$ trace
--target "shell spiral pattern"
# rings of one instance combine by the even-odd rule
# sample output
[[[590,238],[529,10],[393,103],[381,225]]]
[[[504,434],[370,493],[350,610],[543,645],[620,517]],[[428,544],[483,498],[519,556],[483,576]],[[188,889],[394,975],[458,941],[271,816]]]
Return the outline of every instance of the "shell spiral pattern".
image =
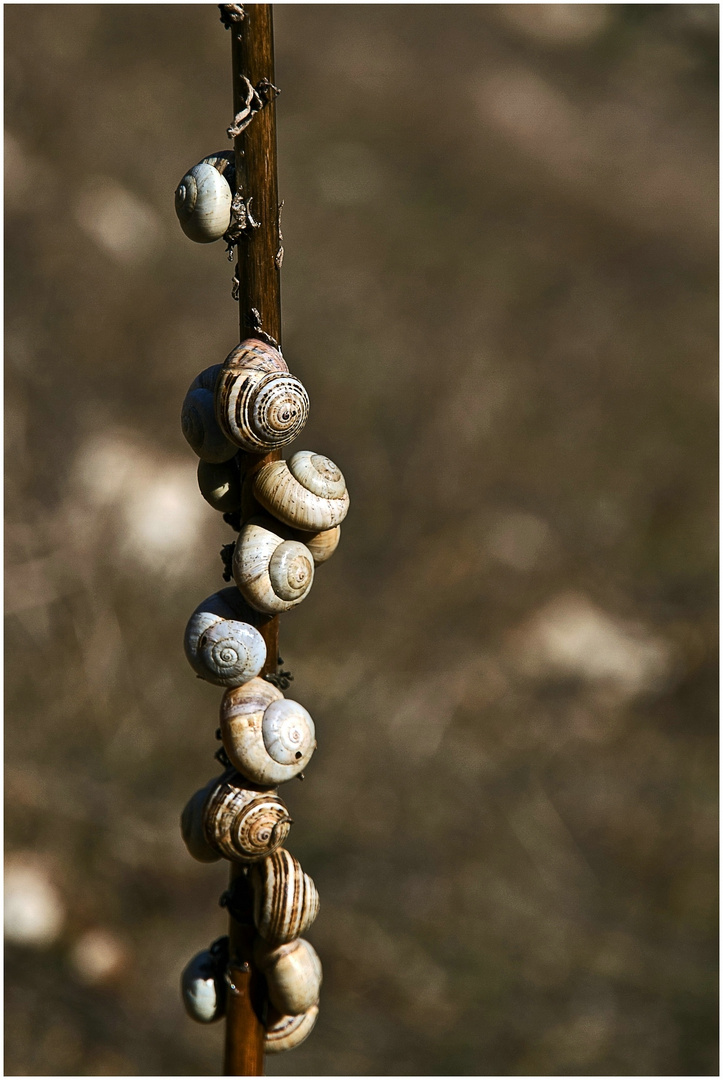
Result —
[[[314,573],[314,559],[308,548],[298,541],[284,538],[276,522],[263,516],[257,516],[246,523],[239,534],[233,555],[233,576],[242,595],[249,605],[258,611],[273,614],[286,611],[302,601],[311,589]]]
[[[233,194],[229,183],[223,174],[228,165],[227,158],[211,157],[192,167],[178,185],[175,195],[175,208],[182,230],[188,238],[199,243],[209,243],[220,239],[229,227]]]
[[[223,745],[232,764],[245,776],[255,783],[266,785],[278,784],[291,779],[306,767],[316,747],[314,722],[308,712],[296,702],[285,699],[281,691],[264,679],[255,678],[244,685],[226,692],[221,705],[220,722]]]
[[[280,352],[261,340],[249,339],[233,350],[224,363],[218,377],[215,393],[215,404],[217,421],[225,436],[236,445],[251,453],[263,454],[280,448],[295,439],[306,424],[309,410],[309,397],[301,381],[289,372]]]
[[[259,674],[266,659],[266,645],[257,627],[264,621],[257,612],[247,606],[237,589],[231,588],[211,596],[199,606],[189,619],[184,636],[184,649],[188,660],[195,672],[207,681],[225,687],[235,687],[244,684]]]
[[[336,465],[327,458],[309,451],[298,451],[287,461],[273,461],[262,466],[254,476],[253,487],[255,498],[269,513],[288,526],[304,531],[328,530],[340,525],[346,516],[349,506],[349,498],[344,477]]]
[[[187,807],[184,835],[199,843],[201,833],[209,849],[232,861],[249,862],[265,858],[284,842],[289,830],[291,819],[283,802],[273,791],[252,787],[238,774],[231,771],[205,787],[206,797],[202,800],[202,792],[197,793]],[[199,807],[201,820],[200,831],[198,825]],[[190,853],[195,854],[187,840]]]
[[[273,854],[254,866],[251,878],[254,896],[254,921],[257,931],[271,945],[281,945],[300,937],[313,923],[319,911],[319,898],[314,882],[303,870],[299,862],[283,848],[279,848]]]

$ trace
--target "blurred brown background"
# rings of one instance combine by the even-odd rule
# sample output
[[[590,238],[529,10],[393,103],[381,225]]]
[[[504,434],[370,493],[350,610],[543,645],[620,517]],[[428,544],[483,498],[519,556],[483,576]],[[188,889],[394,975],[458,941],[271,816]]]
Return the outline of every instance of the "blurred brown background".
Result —
[[[296,821],[287,845],[319,885],[323,909],[309,936],[323,958],[325,978],[318,1028],[301,1049],[266,1061],[269,1074],[709,1074],[717,1072],[716,416],[717,266],[717,5],[703,5],[286,6],[276,8],[280,189],[284,200],[284,354],[311,394],[312,416],[298,446],[324,452],[343,467],[353,498],[341,546],[304,604],[282,619],[282,656],[296,677],[291,692],[315,717],[320,744],[305,781],[282,789]],[[224,146],[231,117],[230,42],[213,5],[6,5],[6,1074],[219,1074],[222,1027],[199,1028],[184,1017],[176,984],[185,961],[224,931],[225,866],[193,863],[181,842],[177,819],[187,798],[213,775],[218,690],[195,679],[180,648],[185,621],[198,602],[222,585],[219,548],[234,536],[200,497],[178,413],[189,382],[237,343],[237,322],[222,245],[196,246],[183,237],[173,211],[173,189],[190,164]]]

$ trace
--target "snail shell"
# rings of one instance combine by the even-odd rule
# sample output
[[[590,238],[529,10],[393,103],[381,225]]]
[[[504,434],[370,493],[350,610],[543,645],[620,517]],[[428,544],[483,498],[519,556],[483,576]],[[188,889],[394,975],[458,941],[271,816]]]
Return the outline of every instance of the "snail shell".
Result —
[[[313,923],[319,911],[319,896],[313,881],[303,870],[299,862],[282,847],[253,867],[251,879],[254,897],[254,923],[259,934],[272,946],[284,944],[301,936]]]
[[[280,1015],[274,1010],[270,1010],[266,1023],[265,1046],[265,1052],[269,1054],[293,1049],[299,1045],[308,1037],[316,1022],[318,1015],[318,1006],[314,1005],[304,1013],[296,1016]]]
[[[222,513],[230,513],[239,509],[241,504],[241,484],[238,467],[234,459],[216,464],[200,460],[198,465],[197,474],[199,489],[204,499],[216,510]]]
[[[183,1003],[188,1014],[194,1020],[201,1023],[211,1023],[224,1016],[226,1009],[226,984],[224,976],[225,958],[228,946],[228,939],[220,939],[210,947],[195,955],[186,966],[181,977],[181,990]]]
[[[243,685],[227,691],[222,701],[220,718],[222,741],[228,757],[236,768],[253,782],[264,785],[274,785],[291,779],[306,767],[316,747],[314,722],[308,712],[299,704],[285,698],[281,691],[264,679],[255,678]]]
[[[195,453],[204,461],[215,463],[229,461],[237,452],[238,447],[228,440],[220,428],[216,419],[214,400],[214,386],[222,365],[213,365],[202,372],[196,377],[189,388],[183,403],[181,415],[181,425],[184,436]]]
[[[314,573],[314,560],[308,548],[298,540],[286,539],[278,532],[283,532],[273,520],[261,515],[246,523],[239,534],[233,555],[233,577],[245,600],[257,611],[274,614],[286,611],[302,601],[311,589]]]
[[[184,636],[184,649],[187,658],[197,675],[214,684],[227,687],[237,687],[259,675],[266,659],[266,645],[257,627],[266,621],[246,605],[237,588],[229,588],[215,594],[200,605],[189,619]]]
[[[190,855],[199,862],[215,862],[222,858],[222,854],[210,845],[206,835],[204,824],[204,808],[212,792],[219,782],[219,778],[214,778],[192,796],[184,808],[181,818],[181,829],[183,840]]]
[[[254,476],[253,491],[257,500],[268,512],[288,526],[302,530],[315,532],[332,528],[343,521],[349,508],[349,498],[344,478],[337,466],[327,458],[309,451],[298,451],[287,461],[272,461],[262,466]]]
[[[318,1003],[322,978],[321,962],[316,952],[309,942],[301,938],[275,948],[268,945],[261,938],[257,938],[254,947],[254,960],[265,975],[269,998],[275,1009],[282,1015],[299,1015]]]
[[[262,454],[277,449],[293,440],[303,428],[308,417],[309,403],[308,394],[299,379],[290,373],[280,352],[261,340],[251,338],[243,342],[232,351],[226,359],[217,380],[215,395],[216,416],[221,429],[229,440],[251,453]]]
[[[227,165],[226,159],[211,159],[195,165],[183,178],[175,191],[175,210],[185,236],[198,243],[209,243],[220,239],[230,226],[233,193],[228,181],[217,166],[208,162],[216,160],[220,164]]]
[[[321,564],[331,557],[339,544],[341,533],[341,526],[336,526],[313,534],[303,533],[299,538],[311,552],[315,566]]]
[[[233,861],[250,862],[264,858],[274,851],[286,838],[292,820],[282,800],[271,790],[257,788],[233,771],[229,771],[195,794],[184,809],[181,822],[183,837],[190,854],[200,861],[213,861],[212,852]]]

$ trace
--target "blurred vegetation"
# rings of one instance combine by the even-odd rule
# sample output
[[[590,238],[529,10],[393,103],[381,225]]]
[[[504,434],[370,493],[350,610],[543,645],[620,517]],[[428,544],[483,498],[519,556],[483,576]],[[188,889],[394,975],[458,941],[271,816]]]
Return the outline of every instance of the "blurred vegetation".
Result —
[[[295,821],[288,845],[320,887],[322,911],[309,936],[325,964],[320,1022],[303,1048],[267,1061],[269,1074],[717,1074],[717,758],[716,705],[717,5],[280,5],[275,9],[280,177],[284,205],[284,352],[311,394],[312,417],[300,442],[340,463],[353,496],[342,544],[305,603],[282,620],[282,656],[295,675],[292,693],[315,717],[320,745],[304,782],[283,788]],[[231,47],[213,5],[8,5],[5,12],[6,378],[6,1072],[11,1075],[211,1075],[220,1072],[222,1027],[196,1028],[183,1014],[176,984],[188,958],[224,931],[225,866],[193,864],[177,829],[183,803],[213,774],[218,691],[194,678],[180,647],[187,615],[222,583],[218,550],[232,535],[201,499],[177,417],[188,383],[237,343],[230,268],[219,246],[190,245],[174,220],[173,189],[188,166],[228,143]]]

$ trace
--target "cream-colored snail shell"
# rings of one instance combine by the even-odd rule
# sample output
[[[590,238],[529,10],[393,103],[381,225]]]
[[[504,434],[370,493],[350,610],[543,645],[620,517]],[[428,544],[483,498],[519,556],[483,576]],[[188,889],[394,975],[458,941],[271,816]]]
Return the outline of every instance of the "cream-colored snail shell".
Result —
[[[264,972],[269,998],[275,1009],[282,1015],[299,1015],[318,1003],[322,978],[322,969],[319,957],[309,942],[301,938],[277,947],[272,947],[258,937],[254,945],[254,958],[258,967]]]
[[[229,440],[251,453],[262,454],[279,448],[294,440],[303,428],[308,417],[309,403],[308,394],[299,379],[290,373],[280,351],[258,339],[248,339],[235,348],[226,359],[217,380],[215,396],[216,415],[219,426]]]
[[[349,498],[343,475],[336,465],[327,458],[309,451],[298,451],[287,461],[273,461],[262,466],[254,476],[253,491],[258,502],[276,518],[292,528],[315,532],[332,528],[343,522],[349,507]]]
[[[219,169],[207,162],[202,162],[190,169],[180,182],[175,193],[175,209],[182,229],[186,236],[197,243],[209,243],[220,239],[229,228],[233,195],[230,185]]]
[[[311,589],[314,575],[314,560],[308,548],[299,541],[285,538],[278,533],[284,531],[271,519],[261,515],[246,523],[239,534],[234,551],[232,568],[234,580],[247,603],[259,612],[276,614],[289,610],[303,600]]]
[[[319,911],[319,898],[314,882],[303,870],[299,862],[282,847],[252,868],[251,877],[254,900],[254,923],[259,934],[272,946],[284,944],[301,936],[313,923]]]
[[[223,745],[230,760],[242,775],[261,785],[274,785],[290,780],[306,767],[316,747],[314,722],[308,712],[296,702],[286,699],[280,690],[264,679],[255,678],[241,686],[227,691],[221,703],[220,724]]]
[[[266,1030],[264,1047],[267,1054],[282,1052],[293,1049],[302,1043],[311,1032],[316,1022],[319,1010],[316,1004],[304,1013],[296,1016],[280,1015],[274,1010],[270,1010],[265,1026]]]
[[[216,417],[214,400],[214,386],[222,365],[213,365],[199,374],[190,386],[183,403],[181,415],[181,425],[184,436],[193,450],[204,462],[218,463],[228,461],[237,453],[238,447],[226,438],[219,426]]]
[[[200,861],[212,861],[210,851],[233,861],[250,862],[267,857],[285,840],[292,820],[282,800],[271,790],[258,788],[233,771],[229,771],[195,794],[185,808],[182,817],[182,835],[190,854]]]
[[[341,526],[336,526],[329,529],[319,531],[313,534],[301,533],[298,538],[311,552],[315,566],[321,564],[330,558],[338,546],[341,535]]]
[[[226,462],[212,463],[200,460],[198,464],[197,475],[199,489],[206,502],[214,509],[221,513],[229,513],[239,510],[241,502],[241,484],[238,467],[235,461],[232,459]]]
[[[226,1010],[226,985],[223,972],[219,971],[218,958],[214,956],[211,950],[205,949],[192,958],[183,971],[181,978],[181,990],[183,1003],[187,1013],[194,1020],[200,1023],[211,1023],[223,1017]]]
[[[254,624],[259,625],[263,622],[258,613],[246,605],[237,589],[230,588],[213,595],[201,604],[189,619],[184,636],[184,651],[191,666],[200,677],[216,685],[227,687],[238,687],[257,676],[265,663],[267,651],[264,639]]]

